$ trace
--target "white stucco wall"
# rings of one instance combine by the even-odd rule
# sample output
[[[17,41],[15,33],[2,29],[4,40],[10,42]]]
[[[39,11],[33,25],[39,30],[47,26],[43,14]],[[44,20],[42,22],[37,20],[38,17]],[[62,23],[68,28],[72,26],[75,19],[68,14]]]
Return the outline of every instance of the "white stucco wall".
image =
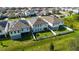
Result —
[[[52,27],[59,27],[60,25],[64,25],[64,22],[61,22],[53,25],[52,23]]]
[[[23,28],[23,31],[21,28],[18,33],[18,31],[16,31],[16,32],[15,34],[13,30],[12,35],[11,32],[9,32],[10,36],[20,35],[21,33],[30,32],[30,27],[26,27],[28,28]]]
[[[4,31],[5,31],[6,34],[8,31],[8,25],[10,24],[7,23]]]
[[[9,32],[10,36],[20,35],[21,33],[20,31],[19,34],[17,30],[15,34],[13,30],[12,35],[11,32]]]
[[[5,31],[4,30],[0,32],[0,35],[5,35]]]
[[[48,28],[48,24],[41,24],[41,26],[36,27],[38,26],[33,26],[33,32],[37,32],[42,31],[45,29],[43,28]]]
[[[28,28],[24,28],[22,32],[21,30],[21,33],[28,32],[30,32],[30,27],[26,27]]]

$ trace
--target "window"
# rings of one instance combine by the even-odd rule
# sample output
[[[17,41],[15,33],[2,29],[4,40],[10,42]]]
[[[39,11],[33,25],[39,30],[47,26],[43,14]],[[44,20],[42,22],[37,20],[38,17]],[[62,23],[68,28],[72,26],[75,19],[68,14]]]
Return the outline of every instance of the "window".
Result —
[[[12,34],[14,32],[9,32]]]
[[[41,30],[39,27],[39,32]]]
[[[37,26],[39,27],[39,23]]]
[[[28,28],[27,29],[28,31]]]
[[[38,31],[40,30],[39,28]]]
[[[37,25],[34,26],[37,27]]]
[[[53,23],[53,27],[55,24],[56,23]]]
[[[35,25],[35,27],[38,27],[38,25]]]
[[[43,24],[40,24],[40,28],[41,26]]]
[[[16,31],[13,32],[16,33]]]
[[[18,29],[18,34],[20,32]]]
[[[0,31],[1,33],[1,29]]]
[[[40,23],[39,26],[40,28]]]
[[[23,29],[22,30],[23,32]]]
[[[36,28],[35,31],[38,31]]]

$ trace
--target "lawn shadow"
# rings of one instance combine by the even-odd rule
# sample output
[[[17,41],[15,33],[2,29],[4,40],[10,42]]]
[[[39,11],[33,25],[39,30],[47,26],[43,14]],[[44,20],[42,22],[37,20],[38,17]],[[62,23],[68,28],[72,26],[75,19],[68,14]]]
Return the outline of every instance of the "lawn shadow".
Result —
[[[22,38],[20,39],[15,39],[15,41],[22,41],[31,40],[32,39],[32,35],[30,34],[22,34]]]
[[[2,38],[4,39],[0,39],[0,41],[3,41],[10,40],[10,38]]]

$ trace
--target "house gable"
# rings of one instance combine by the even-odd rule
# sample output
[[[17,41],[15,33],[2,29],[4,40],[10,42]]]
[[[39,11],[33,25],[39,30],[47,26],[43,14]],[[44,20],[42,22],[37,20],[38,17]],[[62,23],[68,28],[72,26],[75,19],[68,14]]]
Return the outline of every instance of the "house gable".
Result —
[[[40,17],[39,17],[37,18],[36,19],[36,20],[33,25],[45,24],[47,23]]]
[[[41,17],[37,17],[38,18],[32,19],[32,21],[29,22],[31,23],[33,32],[39,32],[39,31],[44,31],[44,28],[48,28],[48,24]],[[34,20],[34,21],[33,20]],[[33,21],[33,22],[32,22]]]

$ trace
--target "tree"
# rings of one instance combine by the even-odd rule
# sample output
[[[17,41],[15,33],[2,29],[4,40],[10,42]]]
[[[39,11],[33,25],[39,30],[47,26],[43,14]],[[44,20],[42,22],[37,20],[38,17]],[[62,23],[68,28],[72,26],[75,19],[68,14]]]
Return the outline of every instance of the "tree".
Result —
[[[74,28],[73,24],[71,24],[70,27],[73,28]]]
[[[54,51],[54,44],[52,42],[50,45],[50,51]]]
[[[72,15],[73,11],[69,11],[70,17]]]

